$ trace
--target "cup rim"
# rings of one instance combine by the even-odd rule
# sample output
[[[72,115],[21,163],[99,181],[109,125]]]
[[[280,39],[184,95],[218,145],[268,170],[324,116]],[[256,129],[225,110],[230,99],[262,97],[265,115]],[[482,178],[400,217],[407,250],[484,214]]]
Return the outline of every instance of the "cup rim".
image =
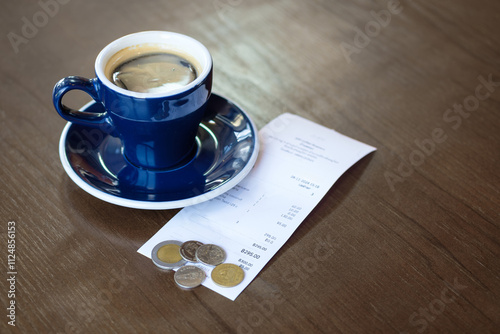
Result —
[[[178,95],[186,92],[203,83],[212,69],[212,58],[207,48],[199,41],[189,36],[175,32],[165,31],[143,31],[126,35],[115,40],[110,43],[103,48],[98,55],[95,62],[95,72],[98,79],[108,88],[124,95],[139,98],[148,98],[169,97]],[[171,41],[172,39],[183,40],[196,46],[201,51],[198,55],[189,54],[201,62],[202,71],[195,80],[184,86],[170,90],[166,92],[152,93],[135,92],[119,87],[111,82],[107,77],[104,70],[107,61],[116,53],[121,50],[130,46],[136,45],[142,43],[129,43],[134,39],[142,37],[151,37],[151,35],[158,36],[159,44],[161,44],[161,38]]]

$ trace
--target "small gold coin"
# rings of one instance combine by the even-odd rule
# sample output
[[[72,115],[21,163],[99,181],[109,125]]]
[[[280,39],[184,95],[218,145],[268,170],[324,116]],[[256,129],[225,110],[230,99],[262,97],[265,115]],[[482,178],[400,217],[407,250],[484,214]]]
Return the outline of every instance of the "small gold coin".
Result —
[[[214,283],[222,287],[233,287],[239,284],[243,281],[244,276],[244,272],[242,268],[234,264],[228,263],[224,263],[217,266],[212,270],[211,277]]]

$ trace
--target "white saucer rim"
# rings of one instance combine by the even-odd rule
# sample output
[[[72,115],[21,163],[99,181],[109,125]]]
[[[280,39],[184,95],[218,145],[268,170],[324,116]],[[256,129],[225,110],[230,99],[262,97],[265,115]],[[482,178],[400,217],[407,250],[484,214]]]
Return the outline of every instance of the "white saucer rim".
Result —
[[[243,109],[239,105],[219,94],[215,94],[224,99],[237,107],[247,118],[252,129],[255,134],[254,148],[252,154],[244,168],[230,180],[219,187],[206,193],[189,198],[171,201],[160,201],[156,202],[150,201],[142,201],[118,197],[114,195],[106,193],[90,185],[81,178],[73,169],[66,154],[66,141],[67,135],[73,123],[67,122],[61,134],[59,145],[59,154],[62,165],[66,173],[74,183],[86,192],[95,197],[109,203],[124,207],[148,210],[159,210],[176,209],[201,203],[214,198],[228,191],[242,181],[250,172],[253,168],[257,160],[260,147],[258,131],[253,121]],[[97,102],[91,101],[84,105],[80,110],[87,108]]]

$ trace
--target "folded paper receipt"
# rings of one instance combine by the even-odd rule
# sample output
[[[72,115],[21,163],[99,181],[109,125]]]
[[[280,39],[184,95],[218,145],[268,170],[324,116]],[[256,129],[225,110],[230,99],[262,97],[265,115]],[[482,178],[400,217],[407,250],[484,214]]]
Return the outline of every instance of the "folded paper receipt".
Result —
[[[152,249],[159,243],[165,240],[178,240],[182,242],[196,240],[221,246],[227,253],[226,263],[234,263],[244,269],[245,275],[241,284],[230,288],[217,286],[210,278],[212,267],[197,263],[190,263],[205,270],[207,277],[203,285],[230,299],[234,300],[251,282],[283,245],[344,172],[375,148],[296,115],[285,113],[274,119],[259,131],[260,147],[259,157],[253,169],[245,179],[229,191],[209,201],[184,208],[137,251],[150,258]]]

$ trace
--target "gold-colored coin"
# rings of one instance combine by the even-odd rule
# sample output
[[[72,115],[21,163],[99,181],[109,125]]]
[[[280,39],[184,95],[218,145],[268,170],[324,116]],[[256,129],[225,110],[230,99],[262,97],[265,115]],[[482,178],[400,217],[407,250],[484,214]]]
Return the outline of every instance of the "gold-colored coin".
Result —
[[[211,277],[214,283],[222,287],[233,287],[239,284],[243,281],[244,276],[244,272],[242,268],[234,264],[228,263],[224,263],[217,266],[212,270]]]
[[[161,247],[160,247],[158,251],[157,250],[157,255],[160,260],[166,263],[176,263],[182,260],[182,258],[179,251],[180,250],[180,246],[175,244],[167,244]]]
[[[160,243],[156,245],[153,249],[151,254],[151,258],[154,264],[160,268],[167,270],[171,270],[179,267],[185,264],[186,262],[181,256],[179,251],[182,244],[180,241],[174,240],[168,240]]]

